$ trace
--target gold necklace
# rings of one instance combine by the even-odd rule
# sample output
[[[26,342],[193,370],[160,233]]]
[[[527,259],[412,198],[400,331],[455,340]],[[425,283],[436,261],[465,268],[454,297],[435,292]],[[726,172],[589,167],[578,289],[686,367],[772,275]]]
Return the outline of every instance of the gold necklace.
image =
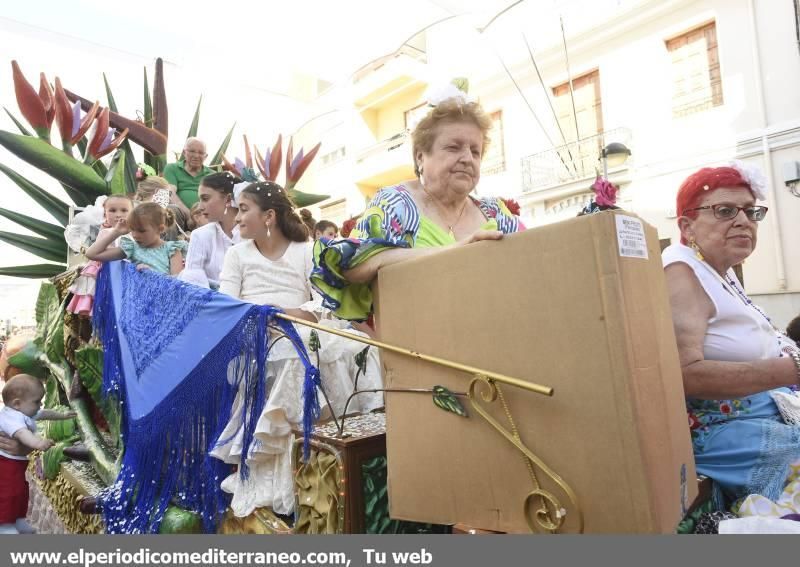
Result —
[[[455,238],[453,227],[457,225],[460,221],[463,215],[470,197],[468,195],[455,221],[448,225],[448,233],[451,237]],[[440,201],[430,193],[424,185],[420,184],[423,190],[427,196],[429,200],[433,200],[436,204],[439,209],[441,218],[447,222],[447,220],[443,214],[444,208]]]

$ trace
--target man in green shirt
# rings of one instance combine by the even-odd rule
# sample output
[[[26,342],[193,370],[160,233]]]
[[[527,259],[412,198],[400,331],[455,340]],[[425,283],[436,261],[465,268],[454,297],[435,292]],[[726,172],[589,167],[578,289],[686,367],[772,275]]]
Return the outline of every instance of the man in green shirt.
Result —
[[[183,158],[176,163],[168,164],[163,171],[163,175],[166,180],[177,188],[177,194],[186,207],[191,208],[198,200],[197,190],[202,178],[214,172],[214,170],[202,164],[207,156],[205,143],[197,138],[191,137],[186,140],[183,152]]]

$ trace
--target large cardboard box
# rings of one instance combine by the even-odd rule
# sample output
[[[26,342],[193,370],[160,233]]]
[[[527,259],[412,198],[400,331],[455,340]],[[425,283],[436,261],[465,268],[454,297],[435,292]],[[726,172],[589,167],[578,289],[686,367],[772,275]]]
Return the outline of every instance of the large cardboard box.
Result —
[[[605,212],[506,236],[501,242],[482,242],[396,265],[380,271],[377,289],[377,324],[382,341],[555,388],[552,398],[510,386],[500,386],[522,441],[575,491],[588,533],[672,533],[697,492],[681,376],[656,231],[632,214]],[[387,443],[391,516],[395,518],[440,523],[463,523],[477,528],[506,532],[529,532],[523,505],[534,484],[522,454],[464,400],[470,417],[463,418],[437,408],[426,395],[390,392],[387,397]],[[459,393],[467,390],[471,375],[398,354],[382,352],[388,388],[428,388],[439,384]],[[578,532],[578,513],[564,492],[537,467],[533,467],[541,487],[556,494],[567,515],[560,532]],[[480,404],[501,424],[511,429],[501,401]],[[539,498],[531,498],[529,512],[535,516]]]

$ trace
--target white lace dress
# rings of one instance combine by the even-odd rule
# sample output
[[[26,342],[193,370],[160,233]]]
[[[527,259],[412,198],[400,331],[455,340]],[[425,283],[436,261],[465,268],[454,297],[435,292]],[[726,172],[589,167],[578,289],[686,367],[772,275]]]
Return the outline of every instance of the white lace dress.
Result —
[[[256,440],[251,446],[247,461],[250,468],[249,478],[243,482],[237,472],[222,481],[222,488],[233,495],[231,509],[237,517],[248,516],[258,507],[269,506],[277,513],[290,514],[294,507],[291,449],[294,439],[292,428],[300,428],[302,423],[304,367],[289,339],[282,339],[270,351],[267,372],[267,400],[256,428]],[[226,255],[221,276],[220,291],[251,303],[272,305],[284,308],[299,308],[315,314],[322,324],[342,328],[347,323],[327,319],[329,313],[321,306],[321,298],[311,288],[308,277],[312,267],[312,243],[291,243],[282,258],[273,262],[263,256],[251,240],[231,247]],[[322,382],[334,411],[341,416],[346,399],[353,391],[357,367],[355,356],[367,345],[319,331],[320,349],[319,367]],[[242,453],[241,398],[235,401],[231,419],[219,439],[220,444],[211,452],[214,457],[233,464],[239,463]],[[362,390],[383,387],[377,350],[372,346],[368,352],[366,370],[358,379],[358,388]],[[383,395],[379,393],[357,395],[349,404],[347,414],[366,412],[383,406]],[[296,326],[307,348],[310,332],[308,327]],[[328,413],[323,395],[318,394],[324,418]],[[316,362],[315,354],[310,353],[312,362]],[[352,333],[364,335],[349,328]]]
[[[222,270],[225,253],[233,246],[241,241],[238,225],[234,227],[230,238],[224,231],[218,222],[212,222],[192,231],[186,256],[185,267],[178,277],[183,281],[207,288],[218,289],[221,270]]]

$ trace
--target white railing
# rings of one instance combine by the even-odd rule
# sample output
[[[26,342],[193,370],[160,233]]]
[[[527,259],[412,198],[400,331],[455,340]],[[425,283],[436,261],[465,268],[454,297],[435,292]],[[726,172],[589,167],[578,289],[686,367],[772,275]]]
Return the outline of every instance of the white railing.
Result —
[[[522,185],[524,193],[571,182],[583,178],[592,177],[602,170],[602,164],[599,159],[602,148],[613,142],[620,142],[631,148],[631,131],[627,128],[617,128],[522,158]]]

